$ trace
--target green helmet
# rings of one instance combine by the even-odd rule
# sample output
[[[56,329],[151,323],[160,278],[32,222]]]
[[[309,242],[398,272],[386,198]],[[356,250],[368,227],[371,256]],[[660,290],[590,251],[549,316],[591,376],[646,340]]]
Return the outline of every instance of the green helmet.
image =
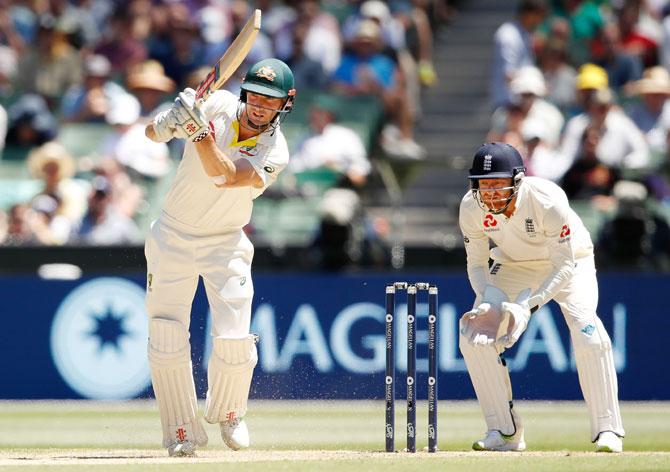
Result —
[[[272,58],[259,61],[251,66],[247,72],[241,86],[242,92],[242,101],[246,101],[246,92],[250,92],[275,98],[287,98],[294,94],[294,79],[293,74],[289,67],[283,61]]]

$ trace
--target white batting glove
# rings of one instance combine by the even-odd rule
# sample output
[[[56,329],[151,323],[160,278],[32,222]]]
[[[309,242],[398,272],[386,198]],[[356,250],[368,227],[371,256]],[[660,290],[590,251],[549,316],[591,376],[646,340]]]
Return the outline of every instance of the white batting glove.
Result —
[[[177,127],[179,119],[173,108],[157,114],[153,121],[153,127],[156,140],[160,142],[167,142],[175,137],[179,138],[186,137]]]
[[[178,118],[179,122],[176,126],[193,142],[198,142],[205,138],[210,132],[209,126],[206,119],[195,98],[195,89],[187,88],[182,92],[180,92],[175,100],[174,108]]]
[[[518,340],[527,327],[531,314],[530,308],[528,307],[527,303],[518,303],[502,302],[502,312],[503,318],[508,320],[507,332],[497,339],[496,344],[499,348],[504,348],[506,349],[512,347]]]

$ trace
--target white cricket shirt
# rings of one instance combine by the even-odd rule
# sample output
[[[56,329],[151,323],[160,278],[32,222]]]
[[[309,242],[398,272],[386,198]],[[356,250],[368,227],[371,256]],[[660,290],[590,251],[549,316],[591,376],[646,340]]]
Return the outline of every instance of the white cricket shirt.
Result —
[[[475,292],[481,294],[486,284],[486,273],[489,257],[500,263],[521,263],[550,262],[554,270],[534,295],[530,306],[541,305],[552,299],[572,274],[576,259],[593,255],[593,245],[589,234],[578,215],[571,209],[564,191],[551,181],[536,177],[524,177],[519,188],[515,210],[510,218],[501,215],[494,215],[481,209],[470,192],[465,195],[460,205],[459,222],[464,237],[469,278]],[[496,244],[491,250],[489,241]]]
[[[289,153],[286,141],[281,131],[277,128],[273,133],[266,131],[255,137],[238,143],[239,124],[236,115],[238,103],[238,97],[227,91],[220,90],[213,93],[203,105],[202,110],[212,129],[216,145],[233,161],[240,159],[247,159],[264,182],[264,188],[255,188],[251,186],[232,188],[218,188],[204,170],[194,144],[187,140],[182,160],[177,171],[174,181],[166,197],[161,217],[171,226],[175,226],[189,234],[204,235],[229,232],[241,229],[250,221],[253,204],[253,200],[275,181],[278,175],[288,163]]]

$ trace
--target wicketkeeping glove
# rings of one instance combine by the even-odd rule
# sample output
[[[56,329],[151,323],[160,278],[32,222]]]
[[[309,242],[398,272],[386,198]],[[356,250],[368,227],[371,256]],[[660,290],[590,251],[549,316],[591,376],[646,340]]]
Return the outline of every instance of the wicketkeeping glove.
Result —
[[[502,317],[500,310],[489,303],[482,303],[472,310],[467,312],[461,317],[460,323],[460,333],[470,344],[477,345],[489,345],[494,344],[498,337],[498,331]]]
[[[530,309],[526,303],[518,303],[502,302],[502,311],[503,319],[508,321],[507,332],[498,338],[496,342],[498,346],[506,349],[512,347],[518,340],[527,327],[531,314]]]
[[[197,142],[202,140],[209,134],[210,130],[207,122],[195,98],[195,89],[187,88],[182,92],[180,92],[175,100],[174,109],[178,117],[179,122],[177,125],[192,142]]]

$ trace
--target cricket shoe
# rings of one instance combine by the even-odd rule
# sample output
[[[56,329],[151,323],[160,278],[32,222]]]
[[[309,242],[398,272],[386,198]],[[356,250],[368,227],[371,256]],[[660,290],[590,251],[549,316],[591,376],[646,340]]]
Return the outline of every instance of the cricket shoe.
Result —
[[[250,442],[249,432],[246,423],[243,419],[235,418],[228,421],[220,422],[221,433],[223,441],[230,449],[235,450],[245,449],[249,448]]]
[[[610,431],[604,431],[599,434],[596,444],[596,452],[601,452],[618,453],[622,452],[623,448],[622,439],[614,433]]]
[[[188,440],[180,441],[179,440],[167,447],[169,457],[195,457],[196,453],[196,444]]]
[[[485,437],[473,443],[472,448],[477,451],[523,451],[527,448],[524,439],[523,431],[511,437],[504,436],[497,430],[488,430]]]

